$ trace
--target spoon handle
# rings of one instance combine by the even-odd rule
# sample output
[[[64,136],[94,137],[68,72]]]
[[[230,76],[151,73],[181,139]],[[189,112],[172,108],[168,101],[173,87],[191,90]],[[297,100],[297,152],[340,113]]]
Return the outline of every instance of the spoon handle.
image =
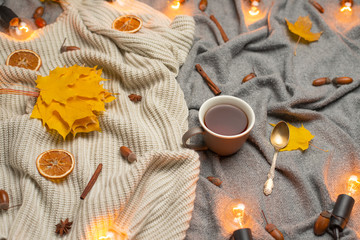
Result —
[[[273,181],[275,173],[276,159],[277,161],[278,150],[276,150],[274,154],[272,164],[270,170],[268,174],[268,178],[264,185],[264,194],[267,196],[271,194],[273,189],[274,185]]]

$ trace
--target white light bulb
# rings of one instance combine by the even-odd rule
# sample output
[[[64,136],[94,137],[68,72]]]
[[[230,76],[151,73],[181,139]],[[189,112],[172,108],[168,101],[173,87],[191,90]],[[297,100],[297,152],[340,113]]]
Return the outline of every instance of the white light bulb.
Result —
[[[245,205],[240,202],[240,200],[236,199],[234,199],[228,204],[224,210],[224,217],[227,222],[231,225],[233,229],[237,229],[244,228],[246,224]]]
[[[23,18],[16,18],[18,17],[14,18],[10,21],[9,32],[10,36],[11,36],[16,39],[20,40],[24,40],[28,38],[32,35],[33,31],[34,28],[32,23],[29,19]]]
[[[251,7],[249,11],[249,14],[253,16],[255,16],[259,14],[260,12],[259,8],[258,8],[260,4],[259,1],[254,0],[252,1],[251,2]]]
[[[360,179],[355,175],[351,175],[347,182],[347,195],[354,197],[358,195],[360,191]]]

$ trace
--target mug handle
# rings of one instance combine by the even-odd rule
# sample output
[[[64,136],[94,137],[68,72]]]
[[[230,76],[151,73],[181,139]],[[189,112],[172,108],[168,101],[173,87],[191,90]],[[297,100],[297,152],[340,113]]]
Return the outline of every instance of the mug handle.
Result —
[[[198,134],[204,134],[205,131],[200,127],[195,127],[190,129],[183,135],[182,140],[183,144],[186,148],[190,148],[191,149],[200,151],[205,150],[206,150],[209,148],[205,145],[195,145],[187,144],[186,142],[192,137]]]

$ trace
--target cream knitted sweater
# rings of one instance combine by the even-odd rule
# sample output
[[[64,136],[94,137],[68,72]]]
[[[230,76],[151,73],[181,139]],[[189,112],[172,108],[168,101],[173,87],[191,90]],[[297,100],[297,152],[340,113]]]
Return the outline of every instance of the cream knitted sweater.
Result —
[[[73,0],[63,4],[64,12],[55,22],[36,32],[29,41],[17,41],[0,32],[0,78],[2,86],[27,90],[11,83],[34,87],[37,74],[47,76],[51,70],[59,66],[85,65],[91,67],[98,65],[103,71],[102,77],[111,80],[104,82],[104,88],[119,94],[116,100],[106,105],[106,112],[100,116],[101,132],[79,134],[73,139],[62,140],[60,135],[48,132],[39,119],[29,119],[35,101],[32,97],[13,95],[0,95],[0,187],[9,193],[10,205],[23,204],[19,207],[0,211],[0,239],[20,240],[29,239],[60,239],[55,233],[55,225],[66,218],[73,222],[71,231],[61,239],[103,239],[109,229],[116,233],[117,239],[183,239],[189,226],[199,171],[199,161],[196,153],[181,147],[181,136],[187,129],[187,107],[176,79],[180,65],[184,62],[193,40],[194,22],[191,17],[178,16],[172,22],[165,16],[146,5],[133,0],[119,0],[116,4],[100,0]],[[74,154],[76,161],[74,170],[63,182],[53,182],[41,176],[36,169],[36,156],[49,149],[65,149]],[[13,50],[30,49],[41,55],[43,64],[38,72],[4,65],[6,58]],[[141,17],[145,23],[140,31],[134,34],[128,34],[111,29],[112,20],[123,14],[132,14]],[[97,181],[85,200],[80,200],[80,196],[99,163],[103,163],[103,169]],[[123,145],[128,146],[138,155],[138,161],[130,165],[120,154],[119,148]],[[68,45],[78,46],[82,50],[60,53],[59,49],[66,36]],[[132,103],[127,96],[132,92],[143,96],[142,102]]]

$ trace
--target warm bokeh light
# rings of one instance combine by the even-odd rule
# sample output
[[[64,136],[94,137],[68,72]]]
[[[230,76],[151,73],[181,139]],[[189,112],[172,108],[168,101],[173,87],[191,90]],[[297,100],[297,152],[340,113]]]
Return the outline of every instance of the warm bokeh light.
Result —
[[[93,220],[87,227],[86,236],[85,240],[127,240],[129,239],[127,234],[126,231],[121,231],[116,228],[114,224],[114,216],[110,214],[108,216],[104,216]]]
[[[358,181],[358,177],[355,175],[351,175],[349,179],[347,185],[347,191],[349,196],[354,196],[360,188],[360,181]]]
[[[169,18],[172,20],[177,16],[180,15],[186,15],[190,16],[194,15],[194,11],[196,10],[192,9],[192,8],[191,4],[186,4],[186,1],[184,0],[167,0],[166,8],[165,6],[161,11],[164,14]]]

